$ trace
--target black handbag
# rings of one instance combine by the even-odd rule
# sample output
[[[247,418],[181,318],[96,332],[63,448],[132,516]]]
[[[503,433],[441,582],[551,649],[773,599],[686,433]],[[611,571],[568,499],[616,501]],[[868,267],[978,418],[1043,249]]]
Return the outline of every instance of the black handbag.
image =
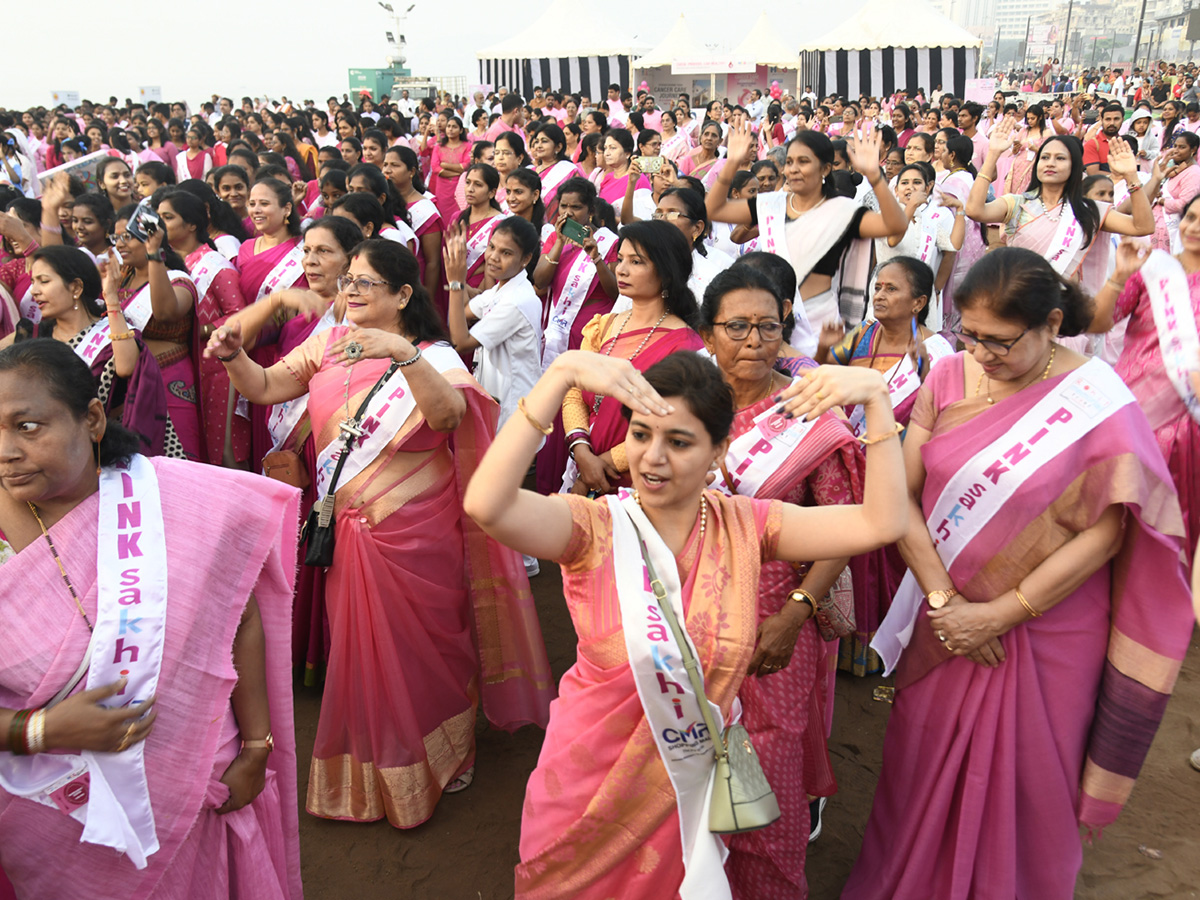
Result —
[[[355,440],[363,434],[360,426],[370,401],[398,368],[400,364],[394,361],[362,401],[353,418],[343,421],[339,426],[343,444],[325,496],[313,506],[302,530],[302,540],[306,541],[304,564],[313,567],[326,568],[332,565],[335,539],[333,522],[335,503],[335,492],[343,467]]]

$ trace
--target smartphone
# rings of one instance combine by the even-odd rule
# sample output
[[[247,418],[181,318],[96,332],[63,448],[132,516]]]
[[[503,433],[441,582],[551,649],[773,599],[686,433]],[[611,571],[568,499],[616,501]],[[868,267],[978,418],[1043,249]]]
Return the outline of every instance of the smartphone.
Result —
[[[562,229],[562,233],[565,239],[582,247],[583,242],[590,237],[590,229],[586,226],[582,225],[573,219],[569,218],[563,223]]]
[[[161,226],[161,220],[157,213],[150,207],[148,200],[143,200],[139,204],[127,222],[127,229],[134,238],[143,243],[151,236],[157,232]]]
[[[638,156],[637,159],[640,169],[643,174],[650,175],[658,174],[662,167],[663,157],[659,156],[654,157]]]

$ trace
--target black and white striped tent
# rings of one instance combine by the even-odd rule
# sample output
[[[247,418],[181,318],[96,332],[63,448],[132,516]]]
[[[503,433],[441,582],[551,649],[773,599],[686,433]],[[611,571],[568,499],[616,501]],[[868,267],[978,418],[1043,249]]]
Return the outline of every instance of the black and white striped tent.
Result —
[[[603,98],[609,84],[617,83],[626,91],[630,84],[630,56],[626,55],[519,58],[479,58],[479,83],[492,85],[494,90],[504,85],[527,99],[531,97],[534,87],[585,95],[596,100]]]
[[[924,87],[927,94],[938,85],[962,98],[966,81],[976,77],[978,51],[969,47],[889,47],[878,49],[817,51],[805,54],[806,83],[812,83],[819,98],[834,94],[855,98],[861,95],[880,97],[889,96],[898,90],[907,90],[911,95],[919,87]]]
[[[967,80],[977,77],[982,40],[934,10],[925,0],[869,0],[857,13],[820,38],[801,45],[803,82],[811,85],[821,98],[833,94],[856,98],[861,94],[883,97],[903,89],[911,92],[923,87],[927,94],[939,85],[961,98]]]
[[[521,32],[477,53],[480,81],[497,89],[503,85],[529,99],[535,87],[584,94],[596,100],[603,98],[609,84],[619,84],[624,91],[630,88],[631,59],[635,54],[634,42],[611,19],[571,0],[554,0],[546,12]]]

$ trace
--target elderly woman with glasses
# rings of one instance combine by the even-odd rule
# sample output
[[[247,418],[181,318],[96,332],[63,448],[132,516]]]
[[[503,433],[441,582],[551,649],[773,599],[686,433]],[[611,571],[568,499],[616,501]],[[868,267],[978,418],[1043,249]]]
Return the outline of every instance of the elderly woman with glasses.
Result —
[[[764,830],[732,836],[727,866],[734,897],[806,897],[805,852],[820,799],[810,808],[809,797],[827,797],[836,791],[825,735],[826,666],[824,649],[815,616],[832,613],[826,595],[848,584],[847,558],[799,563],[765,562],[759,582],[757,645],[738,695],[743,707],[742,723],[747,726],[783,816]],[[778,397],[795,379],[775,369],[784,341],[785,302],[771,277],[751,265],[738,264],[717,275],[708,286],[700,315],[700,332],[733,396],[735,412],[729,446],[713,486],[725,492],[807,506],[862,503],[865,459],[843,418],[832,410],[807,423],[777,415]],[[803,371],[811,372],[815,364],[807,359]]]
[[[338,279],[349,320],[315,334],[265,370],[245,354],[238,320],[215,331],[206,351],[224,363],[235,388],[253,404],[282,404],[308,393],[307,409],[317,452],[312,478],[319,505],[331,500],[335,542],[323,589],[329,625],[328,665],[310,772],[307,807],[313,816],[352,821],[386,820],[397,828],[411,828],[430,818],[441,795],[467,788],[474,775],[476,710],[481,697],[489,720],[503,728],[546,722],[553,687],[521,558],[488,539],[462,512],[461,494],[494,435],[498,406],[464,368],[421,281],[416,257],[403,244],[371,238],[352,251],[347,274]],[[338,480],[331,481],[334,458],[346,452]]]

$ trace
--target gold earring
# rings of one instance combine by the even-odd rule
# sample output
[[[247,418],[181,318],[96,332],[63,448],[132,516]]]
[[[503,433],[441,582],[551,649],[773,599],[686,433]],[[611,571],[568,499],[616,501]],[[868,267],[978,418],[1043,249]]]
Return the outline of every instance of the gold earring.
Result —
[[[93,441],[94,456],[96,461],[96,472],[97,476],[100,476],[102,468],[101,463],[101,451],[99,441]]]

